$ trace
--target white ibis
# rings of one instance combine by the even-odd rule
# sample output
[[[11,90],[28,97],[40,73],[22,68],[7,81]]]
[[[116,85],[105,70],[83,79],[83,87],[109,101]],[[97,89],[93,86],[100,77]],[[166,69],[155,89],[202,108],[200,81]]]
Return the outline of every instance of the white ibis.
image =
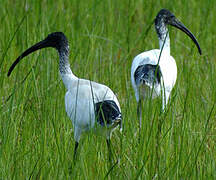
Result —
[[[175,84],[177,76],[177,68],[176,63],[174,59],[170,54],[170,42],[168,30],[167,25],[173,26],[179,29],[188,35],[193,41],[196,45],[200,54],[201,54],[201,49],[195,37],[175,16],[169,11],[165,9],[161,9],[157,15],[155,21],[155,28],[158,36],[160,49],[155,49],[144,52],[140,54],[135,57],[132,63],[131,72],[131,79],[133,88],[135,92],[136,101],[138,102],[137,109],[137,115],[139,119],[139,127],[141,128],[142,115],[141,110],[141,99],[147,97],[154,98],[158,96],[162,96],[162,110],[165,111],[169,98],[171,91]]]
[[[110,139],[112,131],[118,126],[121,128],[122,119],[120,106],[117,98],[110,88],[104,85],[88,80],[80,79],[73,74],[69,62],[69,48],[68,41],[65,35],[61,32],[55,32],[50,34],[43,40],[37,43],[22,53],[15,61],[10,68],[8,72],[8,77],[14,68],[21,59],[35,51],[44,48],[50,47],[54,48],[58,51],[59,57],[59,70],[64,84],[67,90],[65,97],[65,105],[67,114],[71,120],[74,127],[74,137],[75,141],[74,156],[75,158],[81,134],[86,131],[92,131],[106,136],[106,139],[109,151],[109,159],[111,151],[110,146]]]

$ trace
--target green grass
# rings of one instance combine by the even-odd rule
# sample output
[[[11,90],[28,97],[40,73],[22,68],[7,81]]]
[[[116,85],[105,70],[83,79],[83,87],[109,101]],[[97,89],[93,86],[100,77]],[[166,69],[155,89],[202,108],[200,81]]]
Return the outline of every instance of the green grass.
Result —
[[[38,1],[29,0],[21,1],[10,1],[2,0],[0,8],[0,88],[0,179],[114,179],[216,179],[216,112],[215,108],[216,96],[216,71],[215,46],[216,42],[215,17],[216,2],[212,0],[190,1],[154,1],[130,0],[121,1],[113,0],[109,1],[101,0],[67,0],[63,3],[59,0],[51,2],[46,0]],[[83,134],[79,150],[79,157],[75,167],[73,163],[73,153],[74,145],[72,124],[65,111],[64,102],[64,97],[66,90],[60,78],[58,70],[58,57],[55,50],[48,49],[35,53],[24,59],[15,69],[9,79],[6,75],[10,66],[19,54],[27,48],[46,37],[49,32],[60,31],[65,33],[69,40],[70,46],[70,61],[73,72],[79,77],[88,79],[108,85],[117,95],[120,102],[124,120],[124,129],[122,133],[115,131],[112,137],[112,144],[115,155],[113,166],[108,162],[108,154],[105,139],[91,134]],[[168,8],[192,31],[197,38],[204,54],[199,56],[197,49],[190,39],[183,33],[170,27],[171,53],[176,60],[178,68],[178,79],[172,94],[169,108],[167,114],[160,114],[160,98],[153,101],[146,101],[143,105],[143,123],[140,142],[138,138],[138,121],[136,115],[136,103],[134,93],[130,81],[130,69],[133,57],[143,51],[158,47],[158,40],[152,23],[157,13],[162,8]]]

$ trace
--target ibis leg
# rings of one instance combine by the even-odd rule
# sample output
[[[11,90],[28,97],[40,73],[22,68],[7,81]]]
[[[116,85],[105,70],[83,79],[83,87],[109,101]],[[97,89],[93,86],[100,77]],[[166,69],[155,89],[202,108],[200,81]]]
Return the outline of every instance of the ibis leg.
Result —
[[[139,122],[139,130],[141,130],[142,122],[142,109],[140,108],[142,108],[141,104],[141,100],[139,100],[137,106],[137,115]]]
[[[162,97],[163,97],[162,102],[162,113],[166,112],[168,107],[167,107],[169,99],[170,92],[165,92]]]
[[[77,154],[77,149],[79,144],[76,140],[75,143],[74,154],[73,158],[75,162]]]
[[[108,149],[109,157],[109,158],[110,163],[112,159],[112,155],[111,144],[110,137],[109,139],[106,139],[106,141]]]

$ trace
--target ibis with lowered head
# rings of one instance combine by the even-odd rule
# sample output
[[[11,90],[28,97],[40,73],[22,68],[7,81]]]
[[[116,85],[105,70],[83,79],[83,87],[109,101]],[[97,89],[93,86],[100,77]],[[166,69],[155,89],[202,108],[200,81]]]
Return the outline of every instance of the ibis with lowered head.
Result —
[[[50,47],[54,48],[58,51],[59,57],[59,69],[61,77],[65,86],[67,90],[65,97],[65,105],[67,114],[71,120],[74,127],[74,140],[75,138],[74,158],[75,158],[81,134],[87,131],[92,131],[100,134],[106,137],[109,153],[109,160],[111,153],[110,140],[111,134],[114,129],[119,126],[121,130],[122,118],[121,111],[119,103],[116,96],[110,88],[102,84],[97,83],[89,80],[79,78],[74,75],[70,67],[69,60],[69,48],[68,41],[65,35],[61,32],[55,32],[50,34],[43,40],[37,43],[22,53],[15,61],[11,66],[8,72],[9,77],[14,68],[20,60],[31,53],[40,49]]]
[[[197,40],[193,34],[168,10],[163,9],[160,10],[155,19],[155,26],[156,32],[158,36],[160,49],[155,49],[144,52],[136,56],[133,60],[131,70],[131,77],[132,85],[134,90],[137,103],[137,114],[139,121],[139,127],[141,128],[142,115],[141,108],[141,103],[143,98],[149,97],[153,99],[158,96],[162,96],[162,110],[165,112],[170,95],[170,94],[175,84],[177,76],[177,68],[176,63],[174,59],[170,54],[170,42],[168,30],[167,25],[173,26],[179,29],[185,33],[190,37],[197,47],[201,56],[201,49]]]

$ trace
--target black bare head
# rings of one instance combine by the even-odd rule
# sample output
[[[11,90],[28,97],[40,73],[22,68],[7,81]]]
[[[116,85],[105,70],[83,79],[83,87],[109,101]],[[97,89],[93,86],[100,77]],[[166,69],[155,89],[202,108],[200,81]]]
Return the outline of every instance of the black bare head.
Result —
[[[156,25],[162,22],[162,23],[169,24],[177,18],[170,12],[171,11],[165,9],[161,9],[157,15],[155,21],[155,25]]]
[[[50,34],[49,34],[44,41],[47,41],[50,46],[51,47],[55,48],[59,51],[63,48],[68,48],[68,41],[65,35],[63,34],[65,33],[59,32],[55,32]],[[48,45],[47,47],[49,47]]]
[[[45,38],[45,39],[37,43],[22,53],[14,62],[11,66],[9,70],[7,75],[10,76],[11,73],[15,67],[20,61],[22,59],[26,56],[37,50],[45,48],[50,47],[57,49],[59,52],[63,51],[67,53],[68,53],[68,49],[69,49],[68,45],[68,41],[64,33],[60,32],[55,32],[50,34]]]
[[[184,24],[179,21],[169,10],[165,9],[161,9],[157,15],[155,21],[155,26],[157,33],[160,39],[164,34],[166,34],[168,30],[167,31],[166,25],[170,25],[175,27],[179,29],[188,35],[193,41],[196,45],[200,54],[202,54],[201,49],[198,42],[195,37],[184,25]]]

